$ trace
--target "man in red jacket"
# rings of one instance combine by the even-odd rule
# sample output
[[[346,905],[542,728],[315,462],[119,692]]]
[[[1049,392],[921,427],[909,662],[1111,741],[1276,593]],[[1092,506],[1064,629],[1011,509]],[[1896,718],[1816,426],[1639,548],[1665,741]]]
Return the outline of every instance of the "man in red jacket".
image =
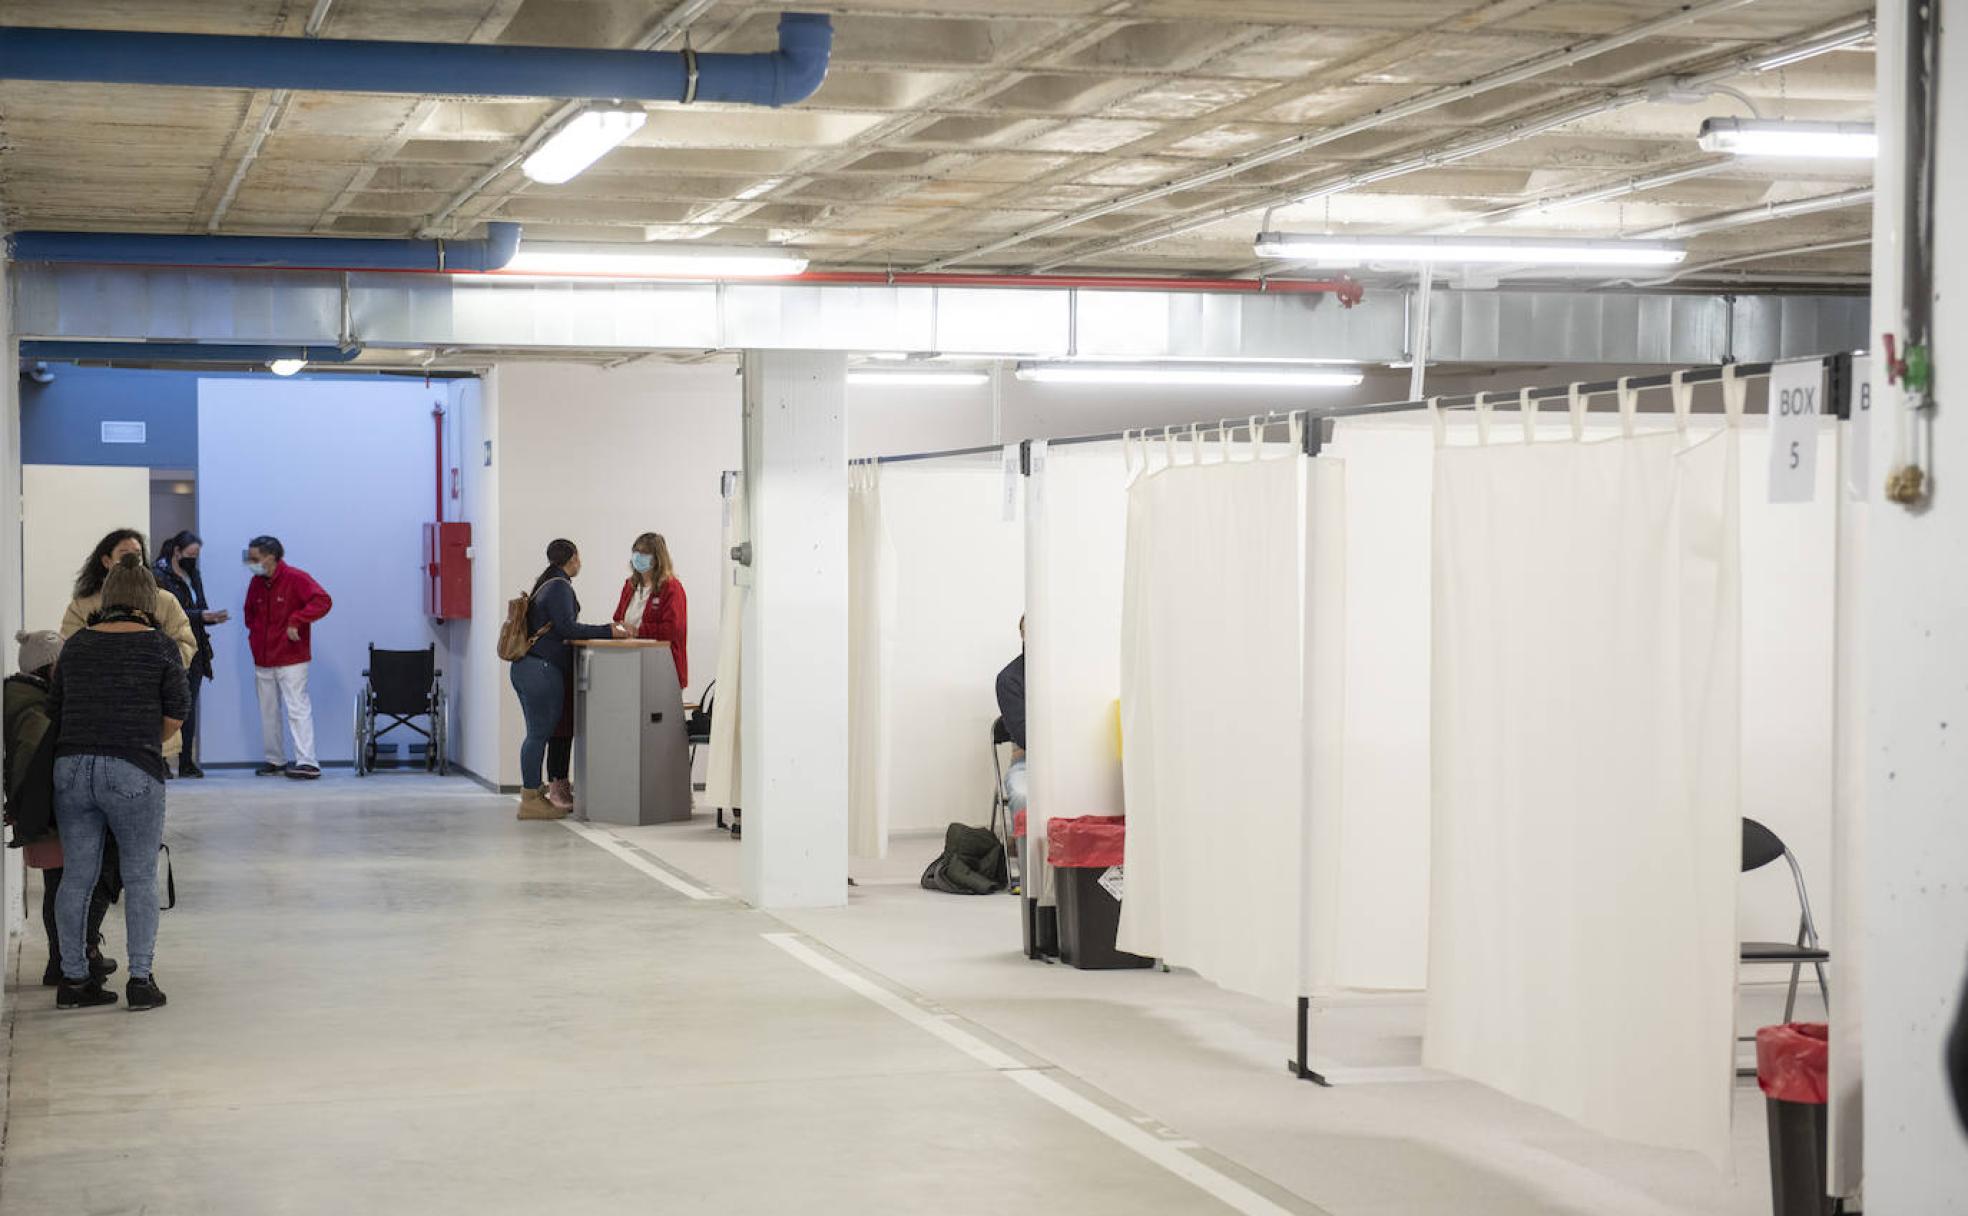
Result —
[[[329,613],[333,601],[323,588],[305,572],[284,562],[284,548],[277,538],[261,535],[250,542],[245,557],[251,574],[244,615],[254,662],[267,762],[256,771],[263,776],[282,774],[294,779],[317,779],[320,775],[315,752],[311,705],[306,685],[311,652],[311,624]],[[281,717],[283,702],[287,726],[293,737],[295,763],[286,764]]]

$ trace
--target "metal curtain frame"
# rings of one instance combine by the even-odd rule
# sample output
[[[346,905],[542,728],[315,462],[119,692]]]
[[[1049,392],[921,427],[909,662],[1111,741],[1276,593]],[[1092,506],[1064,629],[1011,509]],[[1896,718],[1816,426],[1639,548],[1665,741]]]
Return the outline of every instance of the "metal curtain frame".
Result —
[[[1460,394],[1358,405],[1268,412],[1255,416],[1268,433],[1270,427],[1287,425],[1294,417],[1318,424],[1305,427],[1305,454],[1317,456],[1327,438],[1327,424],[1345,418],[1424,410],[1433,402],[1440,409],[1474,408],[1479,394]],[[1712,365],[1626,378],[1625,387],[1631,390],[1669,388],[1679,373],[1684,384],[1697,385],[1721,382],[1726,368],[1733,367],[1739,379],[1766,378],[1777,365],[1812,361],[1805,359]],[[1027,439],[1013,443],[983,445],[881,456],[850,458],[849,465],[895,464],[993,454],[1014,446],[1020,451],[1021,472],[1030,475],[1030,446],[1039,440]],[[1207,419],[1130,431],[1078,435],[1042,440],[1052,447],[1119,441],[1134,435],[1250,426],[1250,417]],[[1828,371],[1829,394],[1837,418],[1848,418],[1852,353],[1842,352],[1814,357]],[[1566,400],[1575,386],[1586,397],[1617,393],[1623,384],[1618,379],[1529,388],[1530,399],[1540,402]],[[1510,405],[1521,390],[1498,390],[1493,404]]]

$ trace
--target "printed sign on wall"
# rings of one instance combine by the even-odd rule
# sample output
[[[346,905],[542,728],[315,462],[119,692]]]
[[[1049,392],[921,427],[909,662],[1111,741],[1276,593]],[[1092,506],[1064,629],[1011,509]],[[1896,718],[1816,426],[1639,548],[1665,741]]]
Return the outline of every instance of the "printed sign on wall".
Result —
[[[1823,362],[1815,359],[1775,365],[1770,376],[1768,407],[1772,434],[1769,501],[1775,503],[1809,503],[1815,492],[1819,417],[1823,412],[1825,380]]]

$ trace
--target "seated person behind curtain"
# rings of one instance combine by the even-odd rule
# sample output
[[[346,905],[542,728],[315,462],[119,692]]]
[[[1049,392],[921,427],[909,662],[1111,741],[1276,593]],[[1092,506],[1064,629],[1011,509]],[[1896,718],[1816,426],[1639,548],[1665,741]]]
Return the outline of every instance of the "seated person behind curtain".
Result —
[[[65,855],[65,874],[56,906],[63,974],[56,996],[57,1009],[113,1004],[116,998],[90,970],[85,922],[109,835],[117,840],[124,889],[128,966],[127,1003],[135,1011],[165,1005],[151,968],[158,922],[157,865],[165,814],[163,741],[175,736],[188,709],[189,690],[178,648],[155,628],[151,610],[160,597],[153,577],[134,554],[124,556],[103,583],[101,610],[65,645],[51,679],[49,709],[59,731],[54,768],[55,810]]]
[[[510,680],[520,701],[525,729],[520,755],[522,786],[516,817],[522,820],[564,819],[571,807],[572,794],[567,782],[572,735],[561,728],[570,711],[573,668],[571,641],[629,637],[630,632],[624,624],[585,625],[578,622],[580,606],[571,581],[581,571],[580,553],[571,540],[554,539],[546,549],[547,565],[532,586],[526,627],[534,640],[528,652],[510,665]],[[564,802],[548,796],[546,785],[550,779]]]
[[[61,981],[59,938],[55,908],[63,874],[61,847],[55,830],[53,768],[57,734],[48,706],[53,667],[63,647],[60,635],[54,631],[18,632],[18,672],[4,681],[5,800],[6,820],[14,829],[13,843],[22,848],[26,866],[43,871],[42,917],[50,953],[42,985],[57,986]],[[89,967],[95,976],[105,977],[117,970],[117,961],[102,956],[100,928],[110,903],[120,889],[111,852],[105,852],[103,873],[90,900],[87,922]]]
[[[1025,667],[1025,655],[1023,649],[1025,621],[1022,615],[1019,626],[1022,652],[998,674],[996,681],[996,696],[1001,715],[1014,748],[1014,757],[1005,774],[1005,791],[1013,817],[1027,808],[1028,784],[1026,760]]]
[[[673,563],[664,536],[648,531],[633,541],[629,577],[624,585],[613,620],[628,625],[636,638],[667,641],[675,665],[680,692],[688,686],[687,641],[687,601],[681,582],[676,578]]]

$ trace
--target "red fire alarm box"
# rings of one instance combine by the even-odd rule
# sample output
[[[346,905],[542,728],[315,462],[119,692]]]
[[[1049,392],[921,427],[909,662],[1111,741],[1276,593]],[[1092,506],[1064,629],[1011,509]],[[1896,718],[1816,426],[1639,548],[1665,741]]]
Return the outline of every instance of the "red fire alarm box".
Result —
[[[471,615],[471,525],[467,522],[442,522],[424,524],[424,552],[427,577],[425,587],[425,612],[437,620],[468,619]]]

